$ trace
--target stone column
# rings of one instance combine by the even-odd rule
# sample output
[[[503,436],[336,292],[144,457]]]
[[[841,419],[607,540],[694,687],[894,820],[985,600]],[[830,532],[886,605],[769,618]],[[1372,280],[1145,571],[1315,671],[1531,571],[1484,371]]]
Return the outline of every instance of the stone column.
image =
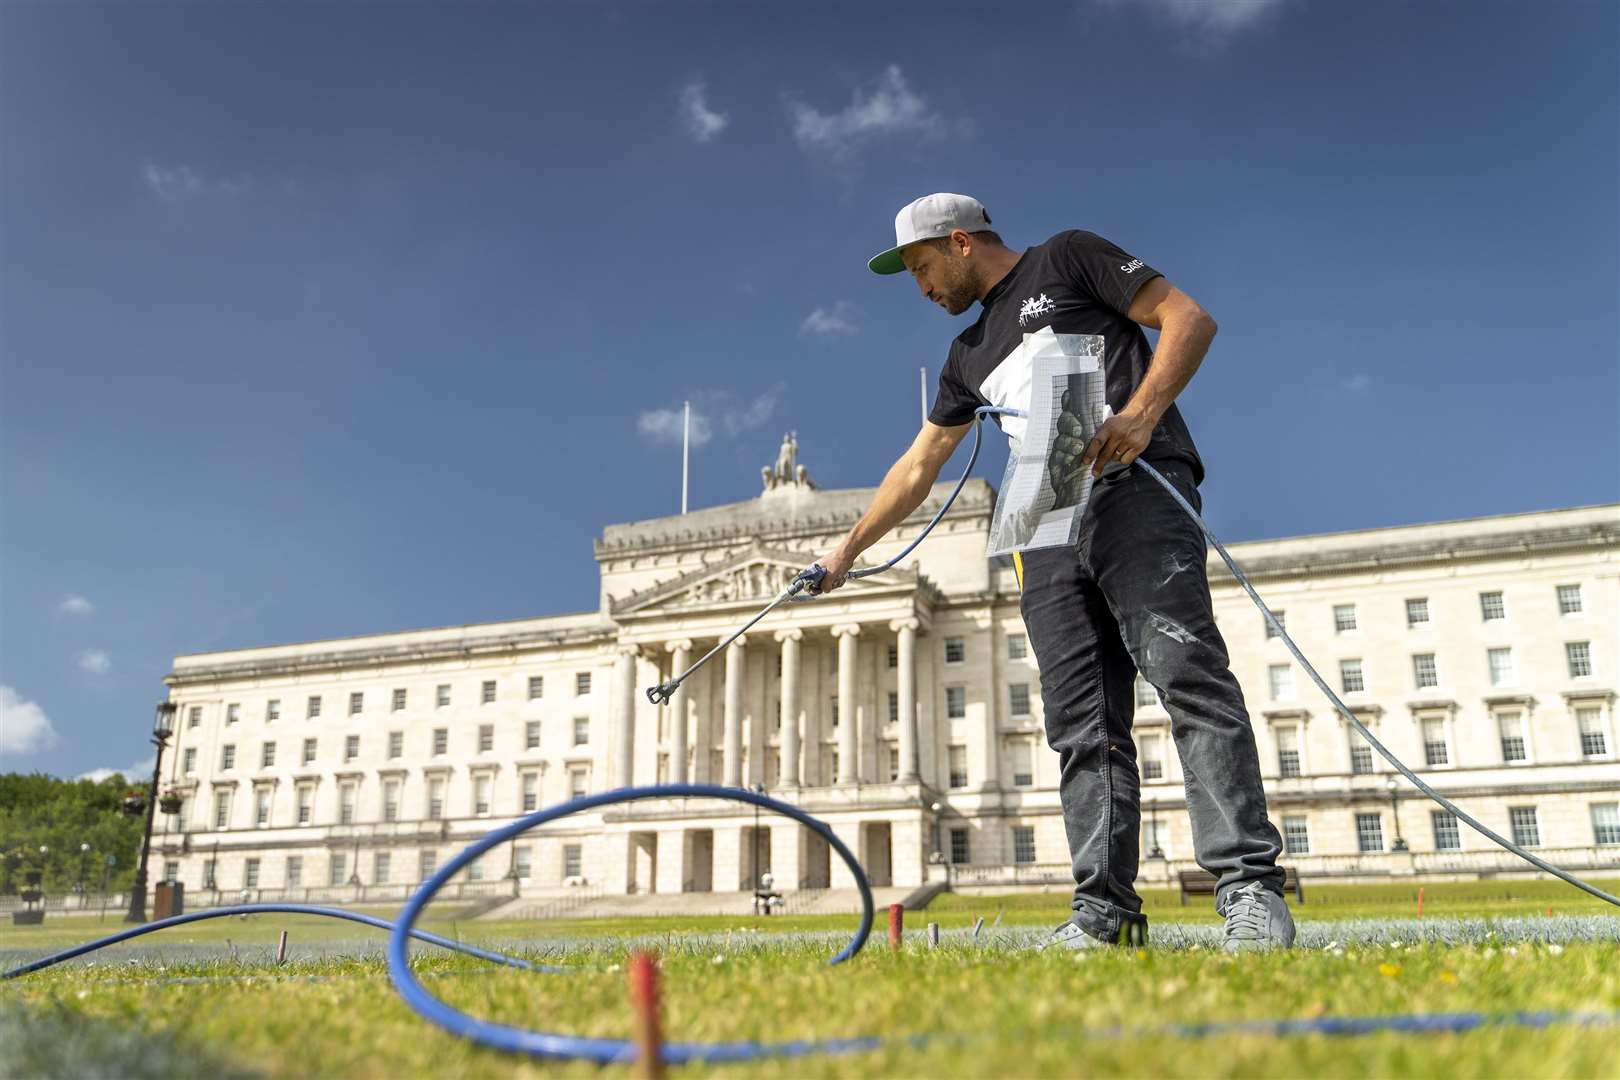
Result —
[[[687,783],[688,716],[689,712],[687,688],[684,682],[672,695],[669,704],[670,712],[669,739],[669,780],[673,783]],[[692,642],[688,638],[668,643],[666,647],[672,655],[672,677],[685,671],[690,664]],[[661,862],[665,855],[661,850],[660,856]]]
[[[613,694],[610,705],[616,739],[613,766],[610,774],[615,787],[631,786],[634,781],[634,761],[637,694],[636,680],[637,660],[640,650],[636,645],[620,644],[615,661]]]
[[[918,769],[916,703],[917,678],[916,665],[916,634],[921,622],[915,618],[906,618],[891,622],[891,629],[897,632],[898,688],[898,751],[899,755],[898,780],[902,783],[915,783],[918,779]]]
[[[854,783],[858,775],[858,708],[856,692],[857,678],[859,624],[850,623],[833,626],[832,632],[839,642],[838,681],[838,747],[839,759],[836,784]]]
[[[747,637],[743,636],[736,639],[726,650],[725,657],[724,737],[723,752],[724,786],[742,787],[741,759],[743,699]]]
[[[781,763],[779,782],[784,787],[797,787],[800,782],[800,733],[799,698],[800,642],[803,636],[802,630],[790,629],[777,632],[774,638],[781,643],[781,673],[780,692],[782,726],[779,744]]]

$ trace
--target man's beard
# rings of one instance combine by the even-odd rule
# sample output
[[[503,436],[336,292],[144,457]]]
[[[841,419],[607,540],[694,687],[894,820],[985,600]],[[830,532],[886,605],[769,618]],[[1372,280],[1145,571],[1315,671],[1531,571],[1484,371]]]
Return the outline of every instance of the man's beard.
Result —
[[[967,260],[961,260],[959,264],[954,261],[945,264],[950,267],[947,278],[936,291],[939,303],[953,316],[963,313],[978,300],[980,292],[976,275]]]

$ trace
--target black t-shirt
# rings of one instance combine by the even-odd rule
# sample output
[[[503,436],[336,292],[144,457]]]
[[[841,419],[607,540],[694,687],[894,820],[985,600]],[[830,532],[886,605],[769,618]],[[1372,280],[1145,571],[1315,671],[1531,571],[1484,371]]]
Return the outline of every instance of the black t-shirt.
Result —
[[[1050,326],[1055,333],[1099,335],[1104,338],[1105,397],[1112,410],[1121,412],[1144,377],[1152,356],[1144,331],[1126,314],[1138,290],[1160,273],[1094,233],[1071,229],[1027,250],[1008,274],[985,295],[978,320],[953,341],[928,420],[940,426],[958,426],[972,421],[974,409],[985,404],[1027,409],[1031,372],[1022,346],[1024,335]],[[1142,456],[1150,461],[1178,459],[1192,466],[1195,484],[1202,481],[1204,468],[1181,414],[1173,403],[1160,419]],[[1022,435],[1022,420],[997,416],[996,421],[1012,435]]]

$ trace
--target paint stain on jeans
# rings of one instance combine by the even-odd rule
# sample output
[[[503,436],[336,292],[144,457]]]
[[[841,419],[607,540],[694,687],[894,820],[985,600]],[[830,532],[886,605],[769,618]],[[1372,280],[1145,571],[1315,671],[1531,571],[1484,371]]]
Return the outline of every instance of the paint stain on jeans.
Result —
[[[1178,642],[1202,644],[1200,639],[1185,627],[1159,613],[1149,610],[1149,628]]]

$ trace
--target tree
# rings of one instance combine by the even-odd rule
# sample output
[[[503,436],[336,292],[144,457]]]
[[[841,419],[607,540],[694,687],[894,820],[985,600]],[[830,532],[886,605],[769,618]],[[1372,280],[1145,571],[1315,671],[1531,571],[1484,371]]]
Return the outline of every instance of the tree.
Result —
[[[109,854],[117,858],[116,870],[108,879],[109,889],[124,889],[131,883],[143,830],[143,820],[122,814],[122,801],[133,786],[119,773],[100,781],[65,780],[44,774],[0,773],[0,895],[18,892],[28,871],[42,871],[44,891],[60,895],[78,886],[82,867],[88,888],[99,887],[101,868]],[[141,780],[132,785],[142,792],[150,780]],[[81,855],[81,843],[90,845],[88,856]]]

